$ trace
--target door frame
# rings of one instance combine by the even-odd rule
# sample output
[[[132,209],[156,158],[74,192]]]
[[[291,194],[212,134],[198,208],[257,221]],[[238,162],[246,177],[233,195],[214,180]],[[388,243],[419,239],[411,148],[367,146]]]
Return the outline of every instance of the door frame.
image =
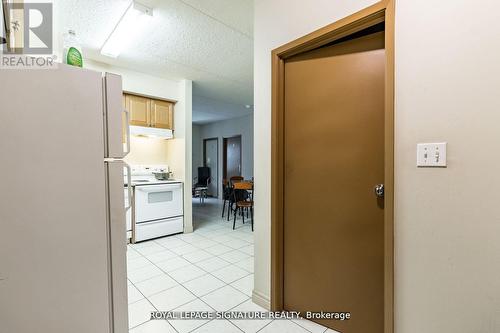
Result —
[[[242,174],[243,160],[243,156],[242,152],[243,150],[243,138],[241,134],[237,135],[235,135],[223,138],[223,178],[227,180],[227,143],[228,139],[235,138],[240,138],[240,165],[241,163],[240,175]]]
[[[285,61],[291,57],[315,49],[364,29],[385,21],[385,43],[386,65],[385,96],[385,181],[384,244],[384,333],[392,333],[394,329],[394,51],[395,7],[394,0],[384,0],[300,38],[284,45],[272,51],[272,134],[271,138],[272,152],[271,205],[271,308],[274,312],[283,310],[284,288],[284,248],[283,244],[284,232],[284,135],[285,131],[284,118],[284,76]]]
[[[208,141],[215,140],[217,144],[217,152],[216,150],[217,158],[217,168],[216,172],[217,176],[217,182],[216,184],[217,188],[216,199],[219,195],[219,185],[220,181],[219,176],[219,144],[219,138],[217,137],[213,137],[211,138],[207,138],[203,139],[203,166],[206,167],[206,142]]]

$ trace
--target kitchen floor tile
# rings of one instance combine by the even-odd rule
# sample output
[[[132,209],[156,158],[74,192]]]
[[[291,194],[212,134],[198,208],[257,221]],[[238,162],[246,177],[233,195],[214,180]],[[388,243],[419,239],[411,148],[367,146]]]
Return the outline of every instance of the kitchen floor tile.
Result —
[[[202,250],[198,250],[198,251],[193,252],[182,255],[183,258],[193,263],[196,263],[201,261],[206,260],[213,257],[213,255],[207,252]]]
[[[302,327],[289,320],[275,320],[270,323],[270,324],[266,326],[261,330],[260,329],[259,333],[275,333],[279,332],[288,333],[311,333]]]
[[[165,250],[165,248],[160,245],[156,243],[152,243],[150,246],[135,248],[136,251],[144,256],[147,255],[153,254]]]
[[[179,255],[183,255],[188,253],[197,251],[200,250],[196,247],[190,244],[187,244],[185,245],[171,249],[171,251]]]
[[[251,256],[255,255],[254,254],[254,245],[250,245],[239,249],[239,251],[247,254]]]
[[[217,237],[225,235],[231,232],[231,230],[227,229],[219,229],[217,230],[212,230],[204,235],[204,237],[205,237],[212,240]]]
[[[176,281],[166,274],[163,274],[141,282],[135,285],[138,290],[147,297],[155,294],[178,285]]]
[[[254,271],[254,257],[249,257],[245,259],[234,264],[237,266],[249,272],[253,273]]]
[[[220,280],[209,274],[206,274],[183,284],[183,286],[189,290],[194,294],[199,297],[203,296],[213,291],[226,285],[225,283]]]
[[[227,252],[232,251],[233,251],[233,249],[229,247],[219,244],[214,246],[206,248],[205,251],[206,251],[214,255],[220,255]]]
[[[178,285],[178,286],[171,288],[159,293],[148,298],[154,306],[160,311],[170,311],[184,304],[188,303],[196,298],[195,296],[182,286]]]
[[[128,277],[133,284],[137,283],[148,279],[156,276],[164,274],[160,269],[153,265],[152,265],[129,272]]]
[[[133,329],[128,332],[130,333],[176,333],[175,329],[165,320],[152,320],[140,325]]]
[[[144,299],[144,296],[134,285],[130,284],[128,286],[128,304],[131,304],[143,299]]]
[[[177,281],[177,282],[182,283],[192,280],[205,274],[206,272],[194,265],[190,265],[181,268],[177,270],[170,272],[169,271],[169,275]]]
[[[218,311],[226,311],[240,304],[249,299],[246,295],[233,288],[230,286],[226,286],[216,290],[200,298],[203,300],[203,301],[213,308]]]
[[[177,332],[181,333],[185,333],[190,332],[195,329],[203,325],[208,322],[208,320],[194,319],[181,319],[179,320],[169,320],[169,323],[174,327]],[[205,303],[199,299],[198,299],[183,305],[173,310],[179,312],[203,311],[204,312],[213,312],[214,310]]]
[[[143,242],[132,244],[127,245],[134,250],[142,249],[147,247],[151,247],[155,245],[156,243],[153,241],[147,241]]]
[[[147,299],[143,299],[128,306],[129,320],[129,328],[133,328],[150,320],[151,314],[150,316],[151,311],[155,311],[155,309],[150,303]]]
[[[221,243],[225,245],[230,246],[226,243],[233,241],[237,239],[233,237],[231,237],[229,233],[225,233],[219,236],[212,237],[211,240],[215,241],[219,243]]]
[[[147,255],[144,257],[155,264],[163,261],[177,257],[177,254],[169,250],[164,250],[153,254]]]
[[[204,239],[204,240],[193,243],[191,244],[201,249],[206,249],[206,248],[214,246],[218,244],[217,242],[208,239]]]
[[[233,282],[246,276],[250,274],[250,273],[240,268],[233,265],[232,265],[225,267],[213,272],[211,272],[211,274],[228,284]]]
[[[180,257],[175,258],[160,262],[156,264],[159,268],[168,273],[168,272],[179,269],[179,268],[187,266],[192,264],[190,262]]]
[[[328,328],[314,322],[301,318],[302,319],[297,319],[291,320],[295,323],[312,333],[324,333]]]
[[[234,233],[233,237],[234,237],[247,242],[249,243],[253,243],[254,237],[253,233],[249,233],[245,230],[241,230],[243,231],[238,231]]]
[[[254,275],[252,274],[235,281],[230,284],[231,286],[247,295],[247,296],[252,297],[252,295],[254,284]]]
[[[138,252],[134,250],[129,246],[128,245],[126,255],[127,253],[127,259],[129,260],[137,258],[142,256],[142,255],[138,253]]]
[[[131,272],[132,271],[152,265],[152,263],[144,257],[142,256],[132,259],[128,260],[127,261],[127,271]]]
[[[230,322],[226,320],[213,320],[208,323],[204,325],[193,331],[193,333],[241,333],[241,330],[240,330]]]
[[[254,333],[258,331],[271,322],[273,320],[260,320],[247,319],[243,320],[231,320],[231,322],[241,329],[244,333]],[[232,311],[251,312],[267,312],[267,310],[261,307],[254,303],[249,298],[249,300],[230,310]]]
[[[196,263],[197,266],[208,272],[212,272],[218,270],[222,268],[230,265],[230,263],[217,257],[213,257],[210,259],[204,260],[200,262]]]
[[[163,238],[161,238],[154,241],[156,242],[165,248],[170,250],[177,247],[183,246],[189,244],[185,242],[174,236],[168,236]]]
[[[246,254],[237,250],[232,250],[234,251],[227,252],[220,255],[218,256],[222,259],[234,264],[250,257]]]
[[[185,242],[192,244],[194,244],[197,242],[206,240],[208,239],[204,237],[196,234],[194,233],[190,233],[188,234],[182,234],[177,236],[177,237]]]
[[[224,245],[228,246],[234,249],[239,249],[248,246],[249,244],[251,244],[246,241],[240,239],[234,238],[233,239],[229,241],[224,243]]]

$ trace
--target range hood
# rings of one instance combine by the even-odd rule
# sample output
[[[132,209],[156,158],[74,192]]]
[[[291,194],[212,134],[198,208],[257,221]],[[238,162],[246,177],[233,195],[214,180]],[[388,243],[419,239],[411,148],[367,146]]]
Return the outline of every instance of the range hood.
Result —
[[[169,129],[163,129],[150,127],[134,126],[130,126],[130,131],[131,135],[147,137],[151,138],[166,139],[172,139],[173,137],[173,131]]]

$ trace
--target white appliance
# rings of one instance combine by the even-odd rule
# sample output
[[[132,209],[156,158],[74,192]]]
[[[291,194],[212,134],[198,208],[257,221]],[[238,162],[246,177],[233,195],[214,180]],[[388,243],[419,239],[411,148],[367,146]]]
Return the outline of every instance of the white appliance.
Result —
[[[2,158],[0,166],[1,183],[0,202],[0,332],[30,333],[35,332],[68,333],[128,333],[125,219],[123,157],[127,154],[122,143],[122,88],[121,77],[59,64],[58,69],[42,70],[0,70],[0,154]]]
[[[157,172],[168,172],[169,168],[165,165],[152,165],[150,166],[133,166],[131,170],[131,181],[133,188],[133,199],[131,219],[132,231],[132,241],[133,243],[183,232],[184,228],[183,209],[183,182],[176,180],[157,180],[152,173]]]

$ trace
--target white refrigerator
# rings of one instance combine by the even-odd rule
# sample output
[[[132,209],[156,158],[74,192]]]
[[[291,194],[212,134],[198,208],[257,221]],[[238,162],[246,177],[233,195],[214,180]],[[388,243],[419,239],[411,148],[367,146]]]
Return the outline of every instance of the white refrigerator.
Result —
[[[59,64],[58,69],[42,70],[0,70],[0,332],[17,333],[47,332],[54,333],[124,333],[128,331],[126,260],[126,232],[124,192],[124,158],[128,150],[123,143],[123,127],[128,126],[122,105],[122,77]]]

